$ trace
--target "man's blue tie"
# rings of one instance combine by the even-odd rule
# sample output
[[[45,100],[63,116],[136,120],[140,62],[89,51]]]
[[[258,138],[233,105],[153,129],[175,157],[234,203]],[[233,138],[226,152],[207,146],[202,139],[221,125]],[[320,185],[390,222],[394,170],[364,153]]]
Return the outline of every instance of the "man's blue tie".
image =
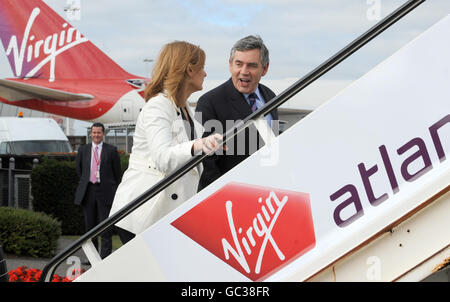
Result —
[[[258,109],[256,103],[256,99],[258,98],[256,94],[255,93],[251,93],[248,97],[250,106],[252,111],[253,112],[254,112]]]

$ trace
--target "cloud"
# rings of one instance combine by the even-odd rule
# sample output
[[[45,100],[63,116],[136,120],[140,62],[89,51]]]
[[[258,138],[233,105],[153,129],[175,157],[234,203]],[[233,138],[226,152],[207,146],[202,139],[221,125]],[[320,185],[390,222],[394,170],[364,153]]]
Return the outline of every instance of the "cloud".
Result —
[[[366,17],[373,2],[364,0],[304,0],[300,1],[282,0],[155,0],[149,1],[139,0],[121,1],[99,0],[93,1],[81,0],[81,20],[70,22],[79,28],[90,40],[131,73],[147,76],[152,65],[144,62],[146,58],[155,59],[164,44],[174,40],[185,40],[201,46],[207,53],[206,70],[210,79],[222,80],[228,77],[228,62],[229,50],[235,41],[249,34],[259,34],[264,40],[270,51],[271,64],[267,77],[273,79],[281,79],[289,77],[300,77],[319,65],[376,23]],[[432,0],[422,5],[392,28],[372,42],[341,66],[326,76],[340,79],[356,78],[387,57],[441,18],[450,12],[450,0]],[[382,18],[406,2],[401,0],[379,0]],[[65,0],[44,0],[49,5],[64,17]],[[0,54],[0,76],[12,76],[3,51]]]

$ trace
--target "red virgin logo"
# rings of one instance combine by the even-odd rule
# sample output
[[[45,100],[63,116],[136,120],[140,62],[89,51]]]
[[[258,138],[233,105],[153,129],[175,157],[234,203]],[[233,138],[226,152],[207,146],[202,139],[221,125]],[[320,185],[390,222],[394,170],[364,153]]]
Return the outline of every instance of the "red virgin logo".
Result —
[[[230,183],[225,186],[173,222],[172,225],[206,249],[243,274],[253,281],[261,281],[310,250],[315,246],[315,238],[309,198],[309,194],[290,191],[237,183]]]

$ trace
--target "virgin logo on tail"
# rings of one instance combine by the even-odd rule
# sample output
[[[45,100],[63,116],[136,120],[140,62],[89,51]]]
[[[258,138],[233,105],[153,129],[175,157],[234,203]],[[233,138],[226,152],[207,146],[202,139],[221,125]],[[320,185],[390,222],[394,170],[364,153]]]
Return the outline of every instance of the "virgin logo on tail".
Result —
[[[37,60],[41,58],[42,54],[47,56],[36,62],[33,69],[27,73],[24,77],[33,77],[45,64],[50,63],[50,72],[49,81],[52,82],[55,80],[56,57],[60,54],[70,49],[75,46],[88,41],[88,38],[82,37],[80,32],[66,23],[62,24],[62,30],[58,33],[53,33],[42,39],[38,40],[35,35],[30,35],[34,23],[40,12],[40,8],[34,8],[28,20],[23,36],[21,44],[18,44],[18,39],[16,35],[12,35],[6,51],[7,56],[13,55],[14,68],[15,74],[18,77],[22,76],[23,67],[25,60],[29,63],[33,60]]]
[[[308,194],[296,192],[236,183],[230,183],[173,222],[172,225],[225,262],[252,280],[263,280],[286,265],[311,249],[315,246],[315,238]]]

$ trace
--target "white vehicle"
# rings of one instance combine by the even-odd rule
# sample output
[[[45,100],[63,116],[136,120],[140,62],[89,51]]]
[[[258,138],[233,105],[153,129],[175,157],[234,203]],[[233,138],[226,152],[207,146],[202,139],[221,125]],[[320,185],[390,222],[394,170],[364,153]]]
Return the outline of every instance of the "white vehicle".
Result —
[[[37,153],[47,152],[51,153],[58,152],[71,152],[73,151],[68,139],[56,121],[50,118],[30,118],[8,117],[2,117],[0,120],[0,154],[12,154],[17,155]]]

